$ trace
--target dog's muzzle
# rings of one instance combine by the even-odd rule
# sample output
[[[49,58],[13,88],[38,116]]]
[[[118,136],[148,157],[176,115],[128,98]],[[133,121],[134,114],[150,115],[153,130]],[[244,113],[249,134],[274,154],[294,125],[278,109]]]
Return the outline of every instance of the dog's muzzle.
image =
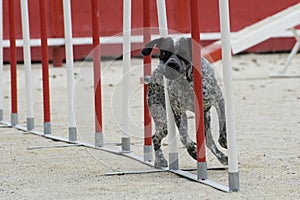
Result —
[[[171,59],[168,60],[165,64],[164,69],[164,73],[163,73],[166,78],[172,80],[173,80],[179,77],[181,73],[180,72],[181,68],[181,64],[179,60],[171,58]]]

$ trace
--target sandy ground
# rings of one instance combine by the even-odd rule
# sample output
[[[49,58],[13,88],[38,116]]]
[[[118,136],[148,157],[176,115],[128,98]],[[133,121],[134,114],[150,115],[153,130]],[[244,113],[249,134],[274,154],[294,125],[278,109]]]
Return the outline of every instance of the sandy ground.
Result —
[[[299,114],[300,106],[300,78],[289,79],[269,78],[270,74],[278,73],[288,54],[250,54],[236,56],[233,59],[234,92],[236,115],[237,140],[239,156],[240,191],[236,193],[225,193],[167,172],[134,175],[112,176],[105,176],[107,172],[138,171],[147,170],[151,168],[134,160],[90,148],[74,146],[58,147],[64,143],[50,140],[11,128],[0,127],[0,199],[197,199],[300,199],[300,118]],[[108,60],[102,62],[103,82],[103,124],[105,145],[119,144],[122,133],[121,104],[121,61],[115,61]],[[84,142],[94,144],[93,83],[92,62],[75,62],[75,75],[76,81],[74,98],[75,102],[74,110],[78,132],[78,139]],[[68,122],[67,83],[66,68],[50,68],[52,135],[68,138]],[[127,135],[131,136],[132,149],[136,155],[143,155],[143,148],[142,85],[140,81],[142,74],[142,59],[133,59],[130,75],[131,84],[130,95],[130,117],[132,131]],[[41,64],[34,64],[32,68],[33,78],[34,109],[35,121],[37,132],[43,129]],[[18,74],[19,124],[24,125],[26,121],[26,97],[24,89],[24,66],[18,65]],[[10,92],[9,65],[4,65],[4,121],[10,121]],[[195,168],[196,164],[188,155],[178,141],[181,168]],[[228,186],[227,170],[207,172],[209,179]],[[289,73],[300,74],[300,57],[296,56],[289,69]],[[211,153],[207,152],[208,167],[222,167]],[[215,68],[220,84],[223,85],[221,63],[216,63]],[[193,114],[189,112],[189,133],[194,136]],[[215,115],[213,111],[213,131],[217,138],[217,124]],[[166,138],[163,147],[167,155],[168,144]]]

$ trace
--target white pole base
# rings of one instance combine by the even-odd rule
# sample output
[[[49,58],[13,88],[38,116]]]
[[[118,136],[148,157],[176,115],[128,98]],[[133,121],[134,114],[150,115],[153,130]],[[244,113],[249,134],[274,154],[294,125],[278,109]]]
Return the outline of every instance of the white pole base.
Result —
[[[103,147],[104,144],[103,139],[103,133],[97,133],[96,131],[95,136],[95,147]]]
[[[229,177],[229,188],[230,192],[235,192],[239,191],[240,187],[239,189],[239,173],[237,172],[230,172],[228,173]]]
[[[169,169],[174,170],[178,170],[179,168],[178,153],[169,153]]]
[[[69,141],[73,142],[77,141],[77,131],[76,127],[69,127]]]
[[[122,141],[121,139],[122,145],[122,152],[126,153],[131,152],[130,147],[130,138],[128,137],[122,137]]]
[[[34,118],[27,118],[27,130],[30,131],[34,129]]]
[[[11,124],[12,126],[16,126],[18,123],[18,114],[16,113],[12,113],[11,116]]]
[[[197,179],[200,180],[206,180],[208,176],[207,175],[207,162],[197,162]]]
[[[44,135],[48,135],[51,134],[51,122],[44,122]]]
[[[152,145],[145,145],[144,148],[144,160],[145,162],[149,162],[153,161],[153,149]]]

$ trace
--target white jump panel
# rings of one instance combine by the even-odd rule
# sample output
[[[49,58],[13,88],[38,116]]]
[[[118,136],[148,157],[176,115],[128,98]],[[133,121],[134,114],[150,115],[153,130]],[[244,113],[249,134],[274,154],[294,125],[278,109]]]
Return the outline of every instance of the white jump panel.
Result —
[[[242,51],[262,42],[274,36],[287,30],[288,29],[300,24],[300,2],[294,6],[292,6],[278,13],[264,19],[254,24],[243,29],[232,36],[232,49],[234,55]]]

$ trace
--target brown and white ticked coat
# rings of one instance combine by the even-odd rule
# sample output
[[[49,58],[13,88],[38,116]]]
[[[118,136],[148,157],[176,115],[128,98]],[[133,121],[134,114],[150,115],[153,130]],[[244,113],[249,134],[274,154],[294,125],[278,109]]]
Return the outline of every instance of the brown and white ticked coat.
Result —
[[[191,39],[181,38],[175,42],[171,37],[161,38],[149,42],[141,53],[145,56],[150,54],[154,46],[160,50],[159,58],[160,62],[158,66],[149,77],[145,77],[145,81],[148,85],[147,102],[150,112],[155,124],[155,133],[152,137],[155,154],[155,168],[168,167],[167,161],[164,157],[161,148],[161,142],[163,138],[167,136],[167,124],[165,102],[163,82],[163,75],[168,79],[168,91],[170,100],[170,104],[174,115],[175,122],[180,134],[180,140],[187,149],[188,153],[196,160],[196,143],[190,137],[188,133],[188,128],[186,110],[194,112],[194,89],[193,75],[191,61],[192,60]],[[227,148],[226,129],[226,121],[223,95],[215,77],[214,70],[211,65],[205,58],[201,58],[202,64],[202,75],[204,114],[206,145],[222,164],[228,164],[228,158],[217,147],[213,139],[211,131],[211,123],[210,110],[213,105],[216,109],[219,121],[219,143],[222,147]]]

